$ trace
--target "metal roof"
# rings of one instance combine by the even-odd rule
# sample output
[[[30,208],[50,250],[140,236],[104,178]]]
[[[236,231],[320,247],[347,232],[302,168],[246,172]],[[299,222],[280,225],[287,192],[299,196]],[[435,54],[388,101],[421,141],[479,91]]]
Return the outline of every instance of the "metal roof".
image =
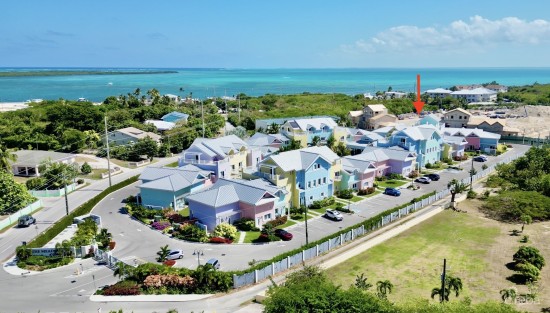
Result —
[[[274,194],[255,182],[252,183],[241,180],[231,180],[220,178],[215,184],[206,190],[195,193],[190,196],[186,199],[197,202],[213,207],[218,207],[238,202],[244,202],[255,206],[260,200],[267,198],[271,198],[275,200]]]

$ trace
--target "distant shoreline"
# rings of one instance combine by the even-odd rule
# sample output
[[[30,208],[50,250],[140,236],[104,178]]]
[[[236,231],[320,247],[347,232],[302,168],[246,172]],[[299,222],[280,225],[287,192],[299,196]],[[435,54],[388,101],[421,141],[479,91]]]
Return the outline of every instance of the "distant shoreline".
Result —
[[[150,74],[169,74],[178,73],[178,71],[119,71],[58,71],[55,70],[51,71],[24,71],[4,72],[0,72],[0,77],[22,77],[45,76],[72,76],[95,75],[127,75]]]

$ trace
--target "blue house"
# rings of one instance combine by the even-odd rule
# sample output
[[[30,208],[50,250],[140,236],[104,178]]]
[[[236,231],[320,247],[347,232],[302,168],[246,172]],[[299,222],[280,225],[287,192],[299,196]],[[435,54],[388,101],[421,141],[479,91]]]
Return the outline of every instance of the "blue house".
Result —
[[[311,118],[309,119],[297,119],[289,120],[280,127],[280,133],[289,138],[300,142],[302,147],[312,146],[313,138],[318,137],[321,143],[325,142],[333,133],[334,128],[338,126],[337,125],[333,118]]]
[[[392,133],[389,141],[389,146],[398,146],[407,150],[416,152],[417,156],[417,163],[422,167],[424,167],[426,163],[434,163],[441,160],[443,140],[442,135],[436,127],[429,125],[425,125],[408,127],[401,130],[395,131]]]
[[[267,179],[277,186],[285,187],[289,194],[286,201],[290,207],[298,207],[301,205],[309,205],[316,201],[332,196],[334,191],[334,183],[337,173],[340,174],[341,164],[340,158],[325,146],[321,146],[285,152],[275,155],[271,155],[260,164],[257,175]]]
[[[188,122],[187,121],[189,115],[187,114],[175,111],[172,112],[167,114],[161,117],[162,120],[166,122],[169,122],[176,123],[180,121]]]
[[[439,127],[441,120],[439,117],[433,114],[428,114],[421,118],[416,124],[417,125],[427,125],[425,124],[431,125],[435,127]]]
[[[139,178],[143,183],[138,187],[140,190],[141,204],[147,207],[162,209],[168,207],[178,210],[184,208],[187,196],[192,193],[211,185],[210,172],[202,170],[192,165],[188,165],[179,168],[159,167],[147,167],[142,173]]]

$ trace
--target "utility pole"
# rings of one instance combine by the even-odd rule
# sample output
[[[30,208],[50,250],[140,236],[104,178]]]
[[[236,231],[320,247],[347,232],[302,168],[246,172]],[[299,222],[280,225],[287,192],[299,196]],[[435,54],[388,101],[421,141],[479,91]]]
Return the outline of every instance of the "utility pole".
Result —
[[[307,216],[308,208],[309,207],[305,206],[305,223],[306,239],[306,245],[310,244],[309,243],[308,236],[308,225],[307,220],[308,214]]]
[[[240,94],[238,97],[238,121],[240,125],[241,119],[241,113],[240,98]]]
[[[470,176],[470,191],[472,190],[473,186],[473,180],[474,170],[475,172],[474,167],[474,157],[472,157],[471,165]]]
[[[109,142],[107,124],[107,119],[105,114],[104,118],[105,130],[105,139],[107,151],[107,155],[108,171],[109,183],[109,187],[113,186],[112,185],[111,175],[110,160],[110,153]]]
[[[445,290],[446,269],[446,259],[444,259],[443,266],[443,271],[441,277],[441,285],[440,302],[442,303],[444,302]]]
[[[66,215],[69,215],[69,206],[68,201],[67,188],[67,184],[66,171],[64,168],[63,173],[63,177],[64,191],[64,195],[66,207]]]
[[[205,129],[204,118],[203,101],[201,101],[201,110],[202,126],[202,137],[205,138]]]

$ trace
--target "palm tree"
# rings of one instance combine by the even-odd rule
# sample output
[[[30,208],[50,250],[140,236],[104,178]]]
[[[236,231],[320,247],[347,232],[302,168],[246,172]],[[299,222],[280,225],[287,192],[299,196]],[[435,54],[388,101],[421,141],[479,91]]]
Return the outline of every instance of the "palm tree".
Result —
[[[376,283],[377,287],[377,294],[379,298],[387,299],[387,294],[392,292],[393,286],[393,284],[388,280],[384,280],[386,281],[379,281]]]
[[[451,276],[450,275],[445,278],[444,288],[433,288],[431,294],[432,300],[437,294],[440,298],[440,302],[447,301],[448,303],[450,294],[454,291],[457,298],[464,287],[460,278]]]
[[[451,193],[451,204],[454,211],[455,207],[455,198],[456,194],[458,194],[464,192],[467,188],[468,187],[464,184],[459,182],[455,179],[454,179],[449,182],[448,186],[447,186]]]
[[[515,302],[517,296],[517,292],[515,288],[511,288],[507,289],[504,289],[500,290],[501,297],[503,302],[505,303],[507,300],[508,299],[512,299],[512,302]]]
[[[11,172],[11,162],[15,162],[17,159],[17,155],[15,154],[10,150],[6,147],[0,144],[0,170],[3,170],[7,172]]]
[[[120,281],[126,277],[131,276],[133,268],[133,267],[123,262],[120,261],[116,263],[113,273],[114,276],[119,278]]]
[[[368,290],[373,285],[367,282],[368,278],[366,277],[364,277],[364,273],[362,273],[359,277],[359,274],[356,278],[355,283],[355,287],[362,290]]]
[[[318,146],[320,142],[320,137],[318,136],[314,136],[312,139],[312,146]]]
[[[157,256],[157,261],[160,262],[165,262],[170,252],[168,245],[166,245],[160,248],[161,250],[157,252],[158,258]]]

